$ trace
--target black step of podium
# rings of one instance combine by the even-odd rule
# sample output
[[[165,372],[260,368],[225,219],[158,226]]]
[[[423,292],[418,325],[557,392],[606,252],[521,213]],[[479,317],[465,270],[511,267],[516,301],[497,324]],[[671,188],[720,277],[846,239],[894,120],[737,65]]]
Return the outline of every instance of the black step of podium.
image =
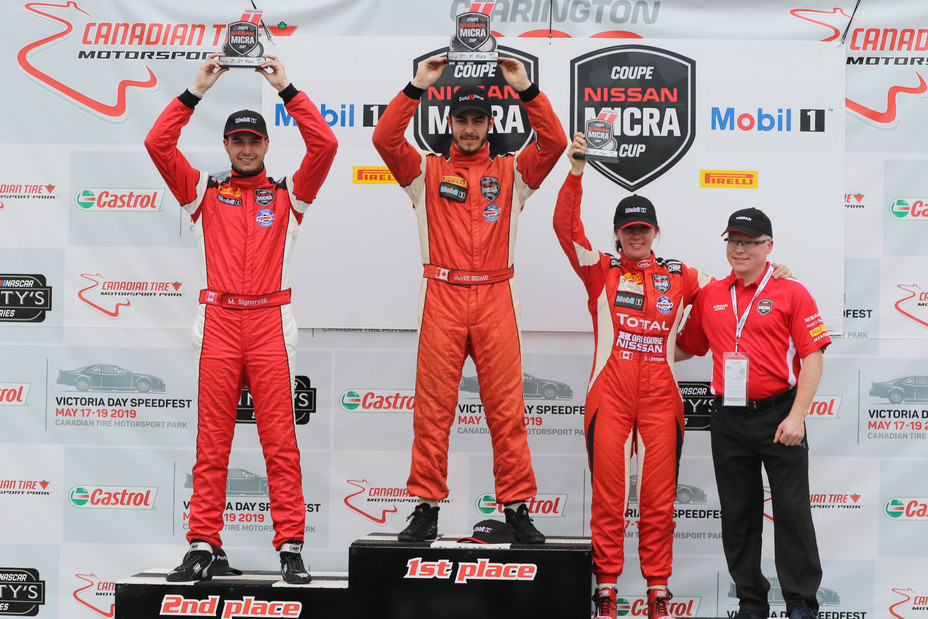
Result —
[[[313,581],[307,585],[289,585],[282,581],[279,572],[263,571],[246,571],[240,576],[218,576],[206,581],[182,583],[165,581],[166,569],[147,571],[117,582],[115,597],[115,619],[162,619],[166,617],[215,617],[229,619],[241,619],[251,617],[290,619],[312,617],[329,618],[352,616],[350,612],[347,573],[313,573]]]
[[[394,535],[371,534],[354,542],[349,549],[349,587],[363,616],[387,619],[459,619],[481,617],[556,617],[560,619],[589,619],[591,610],[591,546],[588,538],[554,538],[541,545],[457,543],[457,537],[440,537],[434,542],[417,544],[399,543]]]
[[[261,618],[443,619],[510,617],[556,617],[560,619],[589,619],[591,608],[591,551],[589,538],[550,538],[544,545],[457,543],[457,537],[440,537],[435,542],[415,544],[397,542],[396,535],[371,534],[349,545],[349,573],[314,573],[310,585],[286,585],[277,572],[245,571],[241,576],[219,576],[207,581],[174,584],[165,580],[167,569],[150,570],[116,582],[115,619],[161,619],[165,617],[216,617],[226,619]]]

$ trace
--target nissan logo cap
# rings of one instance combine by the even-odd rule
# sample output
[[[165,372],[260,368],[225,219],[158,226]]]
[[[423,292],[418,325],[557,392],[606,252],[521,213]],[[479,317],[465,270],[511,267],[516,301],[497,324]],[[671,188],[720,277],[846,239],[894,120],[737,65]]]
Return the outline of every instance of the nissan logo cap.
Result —
[[[772,236],[772,225],[770,220],[761,210],[754,208],[748,208],[734,212],[729,218],[727,227],[722,234],[726,234],[730,232],[740,232],[753,238],[757,238],[764,235]]]
[[[619,229],[636,224],[643,224],[656,229],[658,226],[656,214],[653,204],[650,200],[642,196],[636,194],[627,197],[620,201],[616,208],[614,219],[614,228]]]
[[[476,110],[492,118],[492,112],[488,96],[486,90],[475,85],[463,85],[454,92],[451,99],[450,111],[450,115],[456,117],[469,110]]]
[[[250,110],[241,110],[230,115],[226,121],[223,133],[223,137],[227,137],[234,133],[245,131],[251,132],[268,139],[268,133],[265,121],[262,115],[257,112]]]

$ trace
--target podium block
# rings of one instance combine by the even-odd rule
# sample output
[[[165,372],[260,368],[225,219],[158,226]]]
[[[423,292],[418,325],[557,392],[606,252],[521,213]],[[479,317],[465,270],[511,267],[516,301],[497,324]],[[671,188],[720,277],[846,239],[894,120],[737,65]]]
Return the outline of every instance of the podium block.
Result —
[[[394,535],[371,534],[354,542],[349,549],[349,587],[358,616],[388,619],[503,617],[557,617],[561,619],[589,619],[591,611],[591,546],[588,538],[554,538],[541,545],[458,543],[456,538],[442,536],[432,543],[399,543]]]
[[[307,585],[288,585],[282,581],[279,572],[261,571],[245,571],[241,576],[218,576],[210,580],[186,583],[172,583],[165,580],[166,569],[147,571],[117,582],[115,596],[115,619],[161,619],[166,616],[183,617],[275,617],[284,618],[361,616],[351,614],[347,575],[342,573],[313,573],[313,581]]]

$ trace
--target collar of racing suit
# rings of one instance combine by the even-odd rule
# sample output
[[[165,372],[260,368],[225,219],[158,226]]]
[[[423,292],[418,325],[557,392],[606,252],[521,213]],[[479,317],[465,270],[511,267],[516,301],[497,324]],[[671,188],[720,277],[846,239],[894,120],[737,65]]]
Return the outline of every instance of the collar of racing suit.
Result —
[[[652,249],[648,257],[640,259],[633,259],[628,257],[622,252],[620,252],[620,258],[623,268],[627,270],[634,270],[643,271],[655,266],[656,257]]]
[[[231,185],[244,188],[252,188],[264,186],[269,182],[266,172],[266,170],[263,166],[262,169],[254,174],[250,175],[242,175],[233,170],[232,171],[228,181]]]
[[[471,166],[477,164],[489,163],[491,159],[489,145],[487,141],[482,148],[475,152],[470,154],[466,154],[460,151],[452,141],[449,154],[449,159],[453,164],[463,166]]]

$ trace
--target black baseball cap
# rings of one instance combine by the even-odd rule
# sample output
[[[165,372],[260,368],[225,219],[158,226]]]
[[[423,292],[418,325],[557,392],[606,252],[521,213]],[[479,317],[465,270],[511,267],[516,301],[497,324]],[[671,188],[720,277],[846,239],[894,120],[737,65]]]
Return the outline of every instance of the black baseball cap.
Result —
[[[231,568],[226,552],[220,547],[214,549],[212,553],[213,559],[210,569],[213,574],[218,576],[225,575],[243,575],[242,571],[236,568]]]
[[[622,199],[617,206],[614,217],[614,229],[624,228],[630,225],[639,224],[643,224],[658,229],[658,224],[655,210],[651,201],[645,197],[635,194]]]
[[[450,111],[450,115],[456,117],[469,110],[476,110],[492,118],[492,112],[488,96],[485,89],[474,85],[463,85],[454,92],[451,99]]]
[[[481,521],[474,525],[472,536],[458,539],[458,543],[502,544],[515,542],[514,534],[512,528],[508,523],[496,520],[489,519]]]
[[[245,131],[251,132],[268,139],[268,133],[266,123],[262,115],[257,112],[245,109],[231,114],[226,121],[223,133],[224,138],[234,133]]]
[[[726,234],[730,232],[740,232],[753,238],[757,238],[764,235],[772,236],[772,225],[770,219],[761,210],[754,208],[747,208],[735,212],[729,217],[728,224],[725,230],[722,234]]]

